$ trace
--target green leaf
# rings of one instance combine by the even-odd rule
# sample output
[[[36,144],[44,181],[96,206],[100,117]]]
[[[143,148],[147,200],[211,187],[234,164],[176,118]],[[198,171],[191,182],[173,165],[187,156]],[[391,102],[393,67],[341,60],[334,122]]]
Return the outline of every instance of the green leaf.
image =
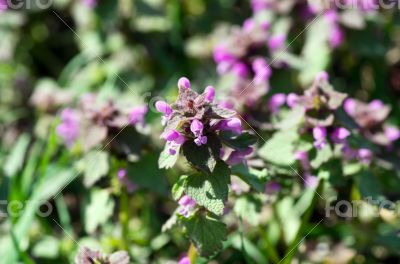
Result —
[[[262,205],[262,201],[259,196],[251,195],[243,195],[237,199],[234,207],[234,211],[237,215],[250,224],[254,226],[258,225],[258,224],[260,220],[260,216]]]
[[[287,131],[281,131],[274,134],[271,139],[267,141],[259,151],[260,157],[264,159],[277,165],[285,166],[289,166],[295,162],[294,153],[294,143],[299,137],[296,131],[289,130]]]
[[[356,182],[358,188],[362,199],[366,199],[366,198],[374,200],[378,200],[380,201],[385,199],[385,198],[382,193],[382,188],[380,183],[376,177],[376,176],[372,174],[369,170],[364,169],[361,173],[357,175]]]
[[[166,195],[168,194],[168,185],[165,176],[164,171],[158,169],[157,164],[157,160],[158,158],[156,153],[149,153],[141,158],[138,162],[134,163],[129,163],[127,170],[127,175],[132,182],[142,187],[146,188],[159,194]]]
[[[318,150],[317,151],[316,157],[310,163],[313,168],[318,168],[323,164],[330,160],[332,158],[333,154],[332,150],[329,144],[326,144],[322,149]]]
[[[48,236],[46,236],[37,243],[33,248],[32,252],[35,257],[42,258],[54,259],[58,257],[59,253],[60,246],[60,242],[56,238]]]
[[[90,235],[96,231],[97,227],[105,223],[113,214],[114,202],[111,198],[110,193],[106,190],[96,189],[92,189],[90,195],[90,199],[89,203],[85,208],[85,229]]]
[[[90,151],[83,159],[83,163],[84,169],[83,167],[84,179],[84,184],[86,187],[90,187],[95,183],[101,178],[107,174],[109,170],[108,155],[108,153],[103,151]]]
[[[188,219],[181,217],[181,221],[186,228],[189,238],[195,246],[198,252],[201,256],[208,257],[213,255],[222,249],[222,242],[226,240],[227,229],[226,225],[214,217],[210,215],[196,215]]]
[[[173,199],[177,201],[183,194],[185,190],[187,182],[188,176],[186,175],[182,175],[177,182],[173,185],[172,189],[172,193]]]
[[[243,164],[240,164],[233,167],[232,168],[232,174],[236,175],[253,188],[259,192],[264,192],[265,188],[265,184],[269,178],[268,174],[267,169],[259,170],[249,167],[248,167]]]
[[[220,137],[223,143],[229,147],[230,147],[237,150],[246,150],[249,146],[254,145],[257,141],[257,137],[247,132],[245,132],[239,135],[229,132],[222,132],[221,134],[220,132]]]
[[[297,127],[304,120],[305,112],[304,108],[300,106],[297,106],[285,113],[285,114],[282,119],[276,125],[277,128],[281,130],[285,130]]]
[[[4,171],[7,176],[13,176],[17,171],[21,169],[23,164],[25,155],[27,151],[27,149],[29,145],[30,139],[29,135],[25,134],[22,134],[19,138],[17,142],[14,146],[11,152],[4,165]]]
[[[169,147],[166,145],[164,149],[161,153],[158,162],[158,166],[160,169],[165,168],[163,169],[168,169],[173,167],[177,161],[179,156],[180,145],[177,145],[177,147],[175,149],[176,152],[175,155],[171,155],[169,152]]]
[[[204,207],[208,210],[218,215],[222,215],[224,210],[224,203],[228,196],[230,177],[230,170],[226,164],[222,161],[219,161],[214,171],[211,175],[205,174],[196,174],[189,176],[187,180],[186,193],[188,196],[195,200],[197,204]]]
[[[183,153],[187,160],[191,164],[198,169],[210,175],[213,172],[219,158],[220,151],[221,147],[221,142],[215,134],[207,134],[208,140],[207,144],[200,146],[196,145],[193,140],[189,140],[184,143],[182,147],[183,149]]]

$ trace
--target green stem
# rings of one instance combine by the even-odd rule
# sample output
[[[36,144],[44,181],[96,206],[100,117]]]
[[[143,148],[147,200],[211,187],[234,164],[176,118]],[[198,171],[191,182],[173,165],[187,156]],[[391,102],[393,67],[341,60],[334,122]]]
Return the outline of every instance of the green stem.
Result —
[[[284,258],[281,262],[283,263],[281,264],[289,264],[291,263],[294,256],[295,256],[302,241],[305,238],[304,235],[306,232],[306,228],[309,224],[309,221],[311,217],[313,212],[320,193],[322,191],[323,181],[322,179],[314,193],[314,195],[310,204],[310,205],[305,212],[301,223],[297,233],[294,240],[293,240],[291,244],[288,248]]]
[[[120,197],[120,210],[119,217],[122,228],[122,234],[123,248],[128,251],[129,243],[129,198],[125,189],[124,188],[121,192]]]
[[[192,244],[191,243],[188,251],[188,257],[190,261],[191,264],[195,264],[197,260],[198,256],[197,250],[196,249],[194,245]]]
[[[264,239],[264,241],[266,245],[266,249],[268,256],[268,257],[274,264],[278,264],[280,261],[279,255],[278,254],[274,246],[272,245],[267,236],[265,236]]]

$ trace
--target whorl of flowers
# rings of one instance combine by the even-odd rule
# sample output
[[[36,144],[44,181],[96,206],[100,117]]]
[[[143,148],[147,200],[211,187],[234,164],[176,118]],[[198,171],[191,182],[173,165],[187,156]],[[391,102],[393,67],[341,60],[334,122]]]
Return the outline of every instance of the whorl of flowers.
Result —
[[[391,110],[389,106],[384,105],[382,101],[378,100],[374,100],[369,103],[364,103],[356,99],[350,98],[345,101],[344,105],[344,109],[349,116],[353,119],[358,126],[360,130],[363,135],[374,143],[383,146],[390,146],[394,142],[400,138],[400,130],[397,128],[388,124],[387,124],[386,120]]]
[[[128,253],[125,251],[119,251],[114,253],[110,255],[107,255],[100,252],[101,251],[92,250],[86,247],[82,247],[79,252],[75,259],[75,264],[95,264],[93,263],[100,264],[128,264],[130,263],[130,259]]]
[[[61,122],[56,129],[57,133],[64,141],[67,146],[70,147],[81,137],[85,139],[83,141],[84,149],[88,150],[106,139],[109,133],[116,129],[120,130],[126,126],[131,125],[138,128],[145,126],[144,119],[145,115],[147,112],[147,106],[141,106],[126,108],[120,106],[116,104],[111,100],[104,102],[100,101],[94,94],[89,94],[82,97],[77,108],[76,109],[68,108],[64,109],[61,114]]]
[[[161,137],[167,141],[165,150],[160,157],[160,167],[164,168],[168,168],[173,166],[180,151],[184,155],[187,160],[194,168],[202,173],[208,174],[212,174],[215,168],[222,162],[226,168],[230,165],[241,163],[254,150],[249,146],[255,143],[254,138],[248,133],[243,131],[241,120],[236,116],[236,112],[214,103],[215,89],[211,86],[206,87],[203,93],[199,94],[191,89],[190,81],[183,76],[178,83],[179,93],[178,97],[174,103],[170,105],[163,101],[156,102],[155,106],[157,110],[163,114],[163,121],[165,128]],[[178,201],[181,206],[180,215],[189,216],[191,210],[195,207],[196,203],[188,196],[184,196]],[[176,157],[172,163],[163,163],[170,158],[167,156]]]

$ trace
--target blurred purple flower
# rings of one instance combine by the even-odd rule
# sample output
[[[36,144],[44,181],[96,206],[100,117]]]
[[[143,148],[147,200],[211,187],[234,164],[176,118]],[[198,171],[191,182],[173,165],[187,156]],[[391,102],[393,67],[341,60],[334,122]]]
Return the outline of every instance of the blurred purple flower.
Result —
[[[278,112],[283,105],[285,104],[286,100],[286,95],[282,93],[279,93],[272,96],[271,97],[268,103],[268,107],[271,112],[274,113]]]
[[[97,4],[97,0],[82,0],[83,4],[90,8],[94,8]]]
[[[183,257],[179,260],[178,264],[191,264],[190,261],[189,257],[185,256]]]
[[[62,137],[65,143],[68,147],[72,146],[76,139],[78,138],[79,134],[79,116],[73,109],[67,108],[62,111],[61,116],[61,122],[56,129],[56,133],[61,137]]]
[[[327,143],[326,139],[327,133],[327,132],[325,127],[316,127],[314,128],[313,128],[314,146],[314,147],[318,149],[322,149]]]
[[[231,152],[231,153],[228,158],[227,157],[226,163],[233,166],[234,165],[238,164],[244,161],[245,157],[253,153],[253,148],[250,147],[242,151],[236,150]]]
[[[130,193],[134,192],[137,188],[137,186],[132,182],[131,182],[127,176],[126,170],[124,169],[119,169],[117,173],[117,176],[120,182],[126,187],[128,192]]]
[[[360,161],[361,162],[367,165],[372,161],[373,155],[372,151],[368,149],[364,148],[358,149],[357,156]]]
[[[144,125],[144,118],[148,110],[147,106],[137,106],[139,107],[134,107],[131,111],[129,115],[129,119],[131,124],[133,125],[140,124]]]
[[[181,89],[190,89],[191,87],[190,81],[185,77],[181,77],[178,81],[178,88]]]
[[[188,217],[189,217],[192,210],[196,207],[197,203],[187,195],[183,195],[178,202],[181,207],[178,211],[179,214],[187,218]]]
[[[331,135],[331,138],[333,142],[339,144],[339,143],[343,143],[345,140],[350,134],[350,133],[346,128],[340,127],[334,130]]]
[[[275,182],[268,182],[265,187],[265,192],[270,195],[274,194],[280,191],[281,189],[281,185],[279,183]]]
[[[286,36],[283,34],[276,34],[278,35],[271,36],[268,41],[267,44],[268,46],[271,51],[275,51],[283,48],[286,40]]]

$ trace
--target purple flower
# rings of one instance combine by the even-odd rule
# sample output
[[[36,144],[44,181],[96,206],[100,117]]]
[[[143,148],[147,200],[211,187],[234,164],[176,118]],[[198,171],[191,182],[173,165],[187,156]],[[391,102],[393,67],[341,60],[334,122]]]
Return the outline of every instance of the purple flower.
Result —
[[[343,32],[340,28],[339,26],[333,26],[330,33],[329,39],[329,43],[332,48],[336,48],[342,44],[344,40],[344,36]]]
[[[253,19],[249,18],[250,19],[246,19],[243,24],[243,30],[246,31],[250,31],[254,29],[255,27],[255,21],[254,23]]]
[[[232,61],[235,59],[233,55],[228,52],[224,46],[220,45],[214,49],[213,54],[214,61],[219,64],[219,63],[228,61]]]
[[[323,71],[321,72],[319,72],[316,76],[315,80],[318,84],[319,83],[323,81],[328,81],[329,79],[329,74],[327,72]]]
[[[207,144],[207,137],[205,136],[198,136],[194,141],[197,146],[201,146],[202,145]]]
[[[213,102],[215,95],[215,88],[212,86],[207,86],[205,89],[204,93],[205,95],[205,99],[209,102]]]
[[[61,117],[61,122],[58,126],[56,130],[57,134],[64,139],[65,143],[68,147],[72,146],[72,145],[78,137],[79,135],[79,118],[77,113],[73,110],[69,108],[62,110]]]
[[[7,0],[0,0],[0,12],[4,11],[8,9]]]
[[[331,135],[331,137],[334,143],[343,143],[345,140],[350,134],[350,133],[346,128],[340,127],[338,128],[336,128]]]
[[[273,113],[274,113],[278,112],[281,106],[285,104],[286,100],[286,95],[282,93],[280,93],[273,95],[270,99],[268,105],[269,110]]]
[[[262,0],[251,0],[251,4],[253,12],[255,12],[255,13],[269,8],[269,4],[268,1]]]
[[[311,169],[310,163],[308,155],[309,154],[305,151],[297,151],[294,155],[295,159],[299,161],[301,166],[303,170],[308,171]]]
[[[183,257],[179,260],[178,264],[191,264],[190,261],[189,257],[185,256]]]
[[[183,195],[185,196],[182,196],[178,202],[178,203],[181,207],[178,211],[179,214],[187,218],[188,217],[190,216],[190,212],[197,206],[196,202],[187,195]]]
[[[97,4],[97,0],[82,0],[83,4],[90,8],[94,8]]]
[[[399,139],[400,137],[400,130],[395,127],[391,126],[385,126],[384,131],[384,133],[387,138],[390,142],[393,142]]]
[[[273,36],[268,40],[268,44],[267,44],[270,50],[275,51],[283,48],[285,43],[286,37],[284,34],[278,34]]]
[[[368,104],[368,108],[372,111],[378,110],[384,107],[384,103],[380,100],[376,99],[372,101]]]
[[[327,143],[326,140],[327,132],[325,127],[316,127],[314,128],[313,128],[314,146],[315,147],[318,149],[322,149],[326,144]]]
[[[157,101],[155,104],[156,109],[159,113],[160,112],[164,114],[164,116],[168,117],[172,114],[173,110],[172,109],[166,102],[162,101]]]
[[[163,138],[167,141],[172,141],[178,144],[183,144],[185,140],[185,137],[178,132],[179,131],[173,130],[169,130],[171,131],[167,131],[162,134],[162,138]]]
[[[364,148],[362,148],[357,151],[357,156],[360,161],[361,162],[367,165],[372,161],[373,155],[372,151],[368,149]]]
[[[343,106],[345,111],[348,115],[353,116],[356,112],[357,104],[355,100],[351,98],[347,98],[349,99],[346,99]]]
[[[293,93],[291,93],[287,95],[286,100],[287,105],[291,108],[294,108],[297,104],[299,100],[299,96]]]
[[[252,154],[253,150],[254,149],[250,147],[245,150],[241,151],[237,150],[231,152],[231,153],[226,161],[226,163],[233,166],[234,165],[241,163],[245,158],[247,156],[251,154]]]
[[[190,89],[191,87],[190,81],[185,77],[181,77],[178,81],[178,85],[179,89]]]
[[[275,182],[268,182],[265,187],[265,192],[270,195],[271,195],[280,191],[281,189],[281,185],[279,183]]]
[[[304,176],[304,183],[307,188],[316,188],[318,185],[319,181],[318,177],[311,175],[307,173]]]
[[[137,186],[133,183],[127,178],[127,174],[125,169],[119,169],[117,173],[118,178],[121,183],[126,186],[127,189],[129,193],[131,193],[135,191],[136,188],[137,190]]]
[[[145,115],[147,112],[148,111],[147,106],[139,106],[134,108],[133,108],[130,113],[129,116],[130,123],[133,125],[140,124],[144,124],[144,119]]]
[[[237,118],[230,118],[232,119],[223,120],[217,123],[216,127],[214,128],[217,130],[231,131],[237,134],[240,134],[242,131],[241,120]]]
[[[236,62],[233,66],[232,72],[237,76],[241,78],[246,78],[248,75],[249,71],[246,65],[246,64],[239,62],[237,64]]]
[[[197,136],[198,136],[202,134],[204,127],[204,126],[199,120],[195,119],[191,122],[190,129],[196,137]]]
[[[255,72],[254,83],[258,85],[262,84],[269,79],[272,73],[272,71],[266,60],[262,58],[258,58],[254,60],[252,64],[253,71]]]

